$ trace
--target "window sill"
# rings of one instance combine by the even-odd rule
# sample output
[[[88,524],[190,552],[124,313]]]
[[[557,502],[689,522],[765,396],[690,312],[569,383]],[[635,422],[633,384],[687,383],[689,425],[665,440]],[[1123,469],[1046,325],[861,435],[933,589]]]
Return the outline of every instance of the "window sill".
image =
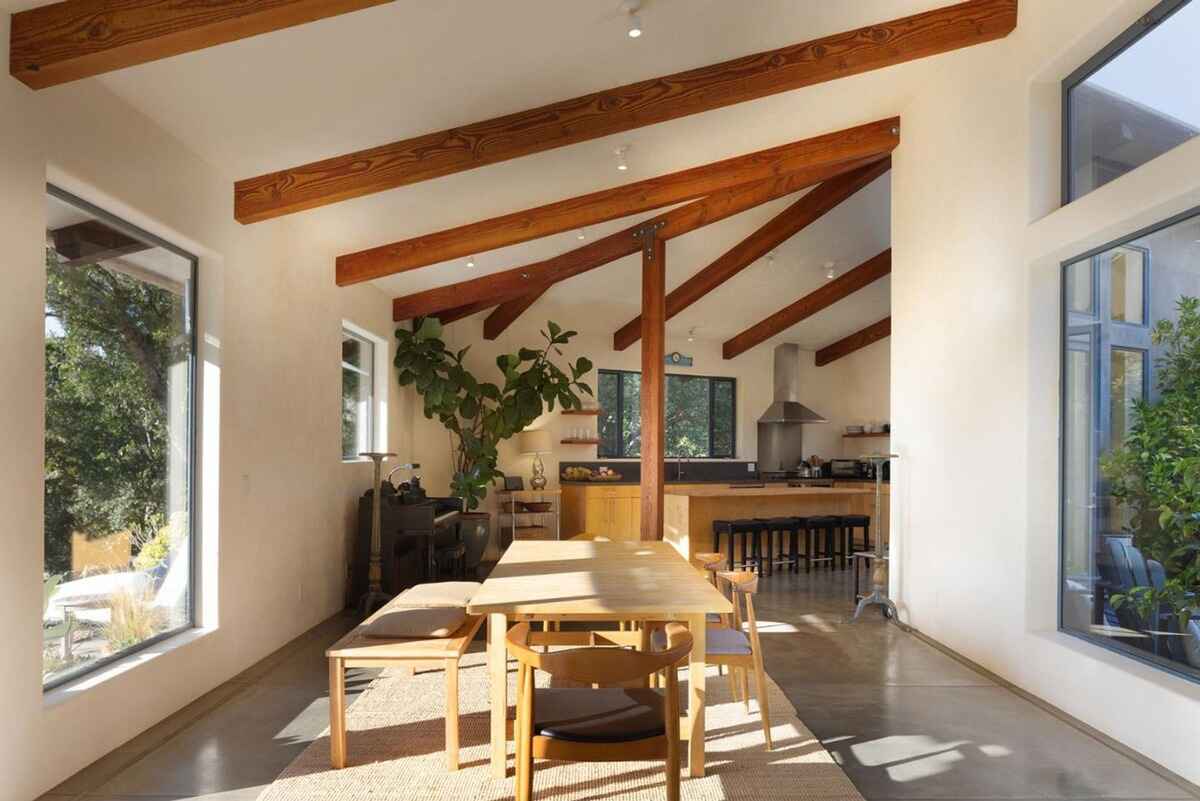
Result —
[[[215,632],[217,628],[205,628],[197,627],[138,651],[67,683],[43,693],[43,708],[47,709],[56,707],[79,697],[88,691],[115,678],[150,662],[164,655],[189,645]]]

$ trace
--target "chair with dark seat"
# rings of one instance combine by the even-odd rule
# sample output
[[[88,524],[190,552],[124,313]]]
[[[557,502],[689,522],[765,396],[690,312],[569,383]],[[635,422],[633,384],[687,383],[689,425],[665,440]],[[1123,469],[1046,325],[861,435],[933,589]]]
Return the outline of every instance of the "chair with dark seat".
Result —
[[[831,568],[836,560],[837,552],[837,541],[841,526],[841,517],[833,515],[807,517],[806,534],[810,551],[820,555],[811,557],[807,560],[810,565],[814,562],[827,563]],[[843,550],[842,555],[843,566],[845,566],[846,557]]]
[[[852,514],[841,516],[842,525],[846,532],[848,547],[848,553],[851,555],[859,550],[868,551],[872,549],[870,534],[870,517],[866,515],[858,515]],[[858,528],[863,530],[863,546],[860,550],[855,543],[855,533]]]
[[[530,624],[521,622],[506,634],[507,651],[518,661],[517,716],[514,731],[516,746],[516,801],[531,801],[535,759],[600,762],[657,759],[665,760],[667,801],[678,801],[680,789],[679,689],[675,666],[692,651],[692,635],[680,623],[668,623],[663,631],[667,648],[661,651],[637,651],[611,647],[586,647],[541,654],[530,646]],[[561,681],[601,685],[597,688],[577,687],[536,688],[535,672],[540,670]],[[612,686],[644,681],[660,671],[667,673],[665,691],[643,687]],[[581,632],[581,643],[589,642],[589,633]]]
[[[796,543],[799,531],[800,518],[792,517],[775,517],[761,520],[766,530],[766,555],[765,559],[768,574],[773,574],[774,568],[777,564],[787,564],[790,570],[797,569]]]
[[[729,568],[746,567],[757,563],[761,573],[762,566],[759,562],[760,541],[766,531],[764,522],[751,519],[736,519],[734,520],[713,520],[713,528],[714,552],[720,552],[720,539],[723,534],[726,538],[726,544]],[[737,558],[740,552],[741,559]]]

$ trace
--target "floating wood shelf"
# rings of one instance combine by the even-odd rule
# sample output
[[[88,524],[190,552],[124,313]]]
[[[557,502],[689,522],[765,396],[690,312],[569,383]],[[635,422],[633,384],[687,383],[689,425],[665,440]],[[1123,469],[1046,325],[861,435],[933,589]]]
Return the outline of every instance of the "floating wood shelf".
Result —
[[[575,415],[598,416],[601,410],[599,409],[581,409],[577,410],[571,409],[565,409],[560,412],[564,415]]]
[[[560,440],[560,444],[571,445],[596,445],[600,444],[600,440],[597,438],[565,438]]]
[[[851,433],[843,434],[843,438],[861,438],[884,437],[890,437],[890,432],[863,432],[859,433]]]

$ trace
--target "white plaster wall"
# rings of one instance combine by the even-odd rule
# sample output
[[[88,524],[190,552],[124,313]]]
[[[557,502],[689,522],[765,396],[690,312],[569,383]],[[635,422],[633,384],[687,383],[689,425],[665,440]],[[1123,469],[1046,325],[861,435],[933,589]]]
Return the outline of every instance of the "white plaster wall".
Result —
[[[355,497],[370,485],[370,466],[339,461],[339,323],[344,316],[392,341],[387,298],[373,288],[335,289],[329,253],[295,242],[296,226],[286,222],[244,228],[232,221],[232,178],[198,159],[92,81],[35,94],[12,79],[0,80],[0,389],[0,507],[4,558],[0,562],[0,626],[7,634],[0,656],[0,706],[6,710],[0,736],[0,799],[31,799],[341,608],[343,601],[346,545]],[[46,178],[198,254],[202,422],[198,498],[204,579],[201,603],[203,629],[144,652],[128,663],[44,698],[41,688],[40,582],[42,573],[43,259]],[[409,423],[397,397],[391,406],[393,444]],[[7,15],[0,24],[0,40],[8,43]]]
[[[804,430],[804,452],[805,456],[815,454],[826,460],[833,458],[856,458],[866,453],[886,450],[889,441],[888,437],[847,439],[843,437],[846,426],[889,422],[891,413],[890,394],[891,353],[889,339],[884,339],[819,368],[815,363],[815,352],[801,350],[801,400],[828,420],[828,424],[806,426]]]

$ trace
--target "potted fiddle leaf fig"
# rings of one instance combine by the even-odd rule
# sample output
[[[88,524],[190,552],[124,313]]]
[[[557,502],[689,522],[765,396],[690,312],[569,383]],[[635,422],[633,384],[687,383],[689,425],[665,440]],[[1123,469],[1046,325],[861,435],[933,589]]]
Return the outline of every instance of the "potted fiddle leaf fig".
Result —
[[[411,331],[397,329],[397,351],[394,361],[401,387],[412,385],[422,397],[426,419],[438,419],[449,432],[453,464],[452,493],[463,499],[468,512],[478,508],[492,483],[504,475],[497,465],[499,443],[521,432],[546,410],[582,408],[581,394],[592,395],[592,389],[579,379],[593,368],[590,360],[582,356],[563,370],[552,359],[578,332],[564,330],[552,321],[541,333],[545,341],[540,348],[520,348],[516,353],[500,355],[496,361],[502,380],[499,384],[480,380],[463,365],[469,347],[453,352],[442,339],[442,326],[436,318],[425,318]]]

